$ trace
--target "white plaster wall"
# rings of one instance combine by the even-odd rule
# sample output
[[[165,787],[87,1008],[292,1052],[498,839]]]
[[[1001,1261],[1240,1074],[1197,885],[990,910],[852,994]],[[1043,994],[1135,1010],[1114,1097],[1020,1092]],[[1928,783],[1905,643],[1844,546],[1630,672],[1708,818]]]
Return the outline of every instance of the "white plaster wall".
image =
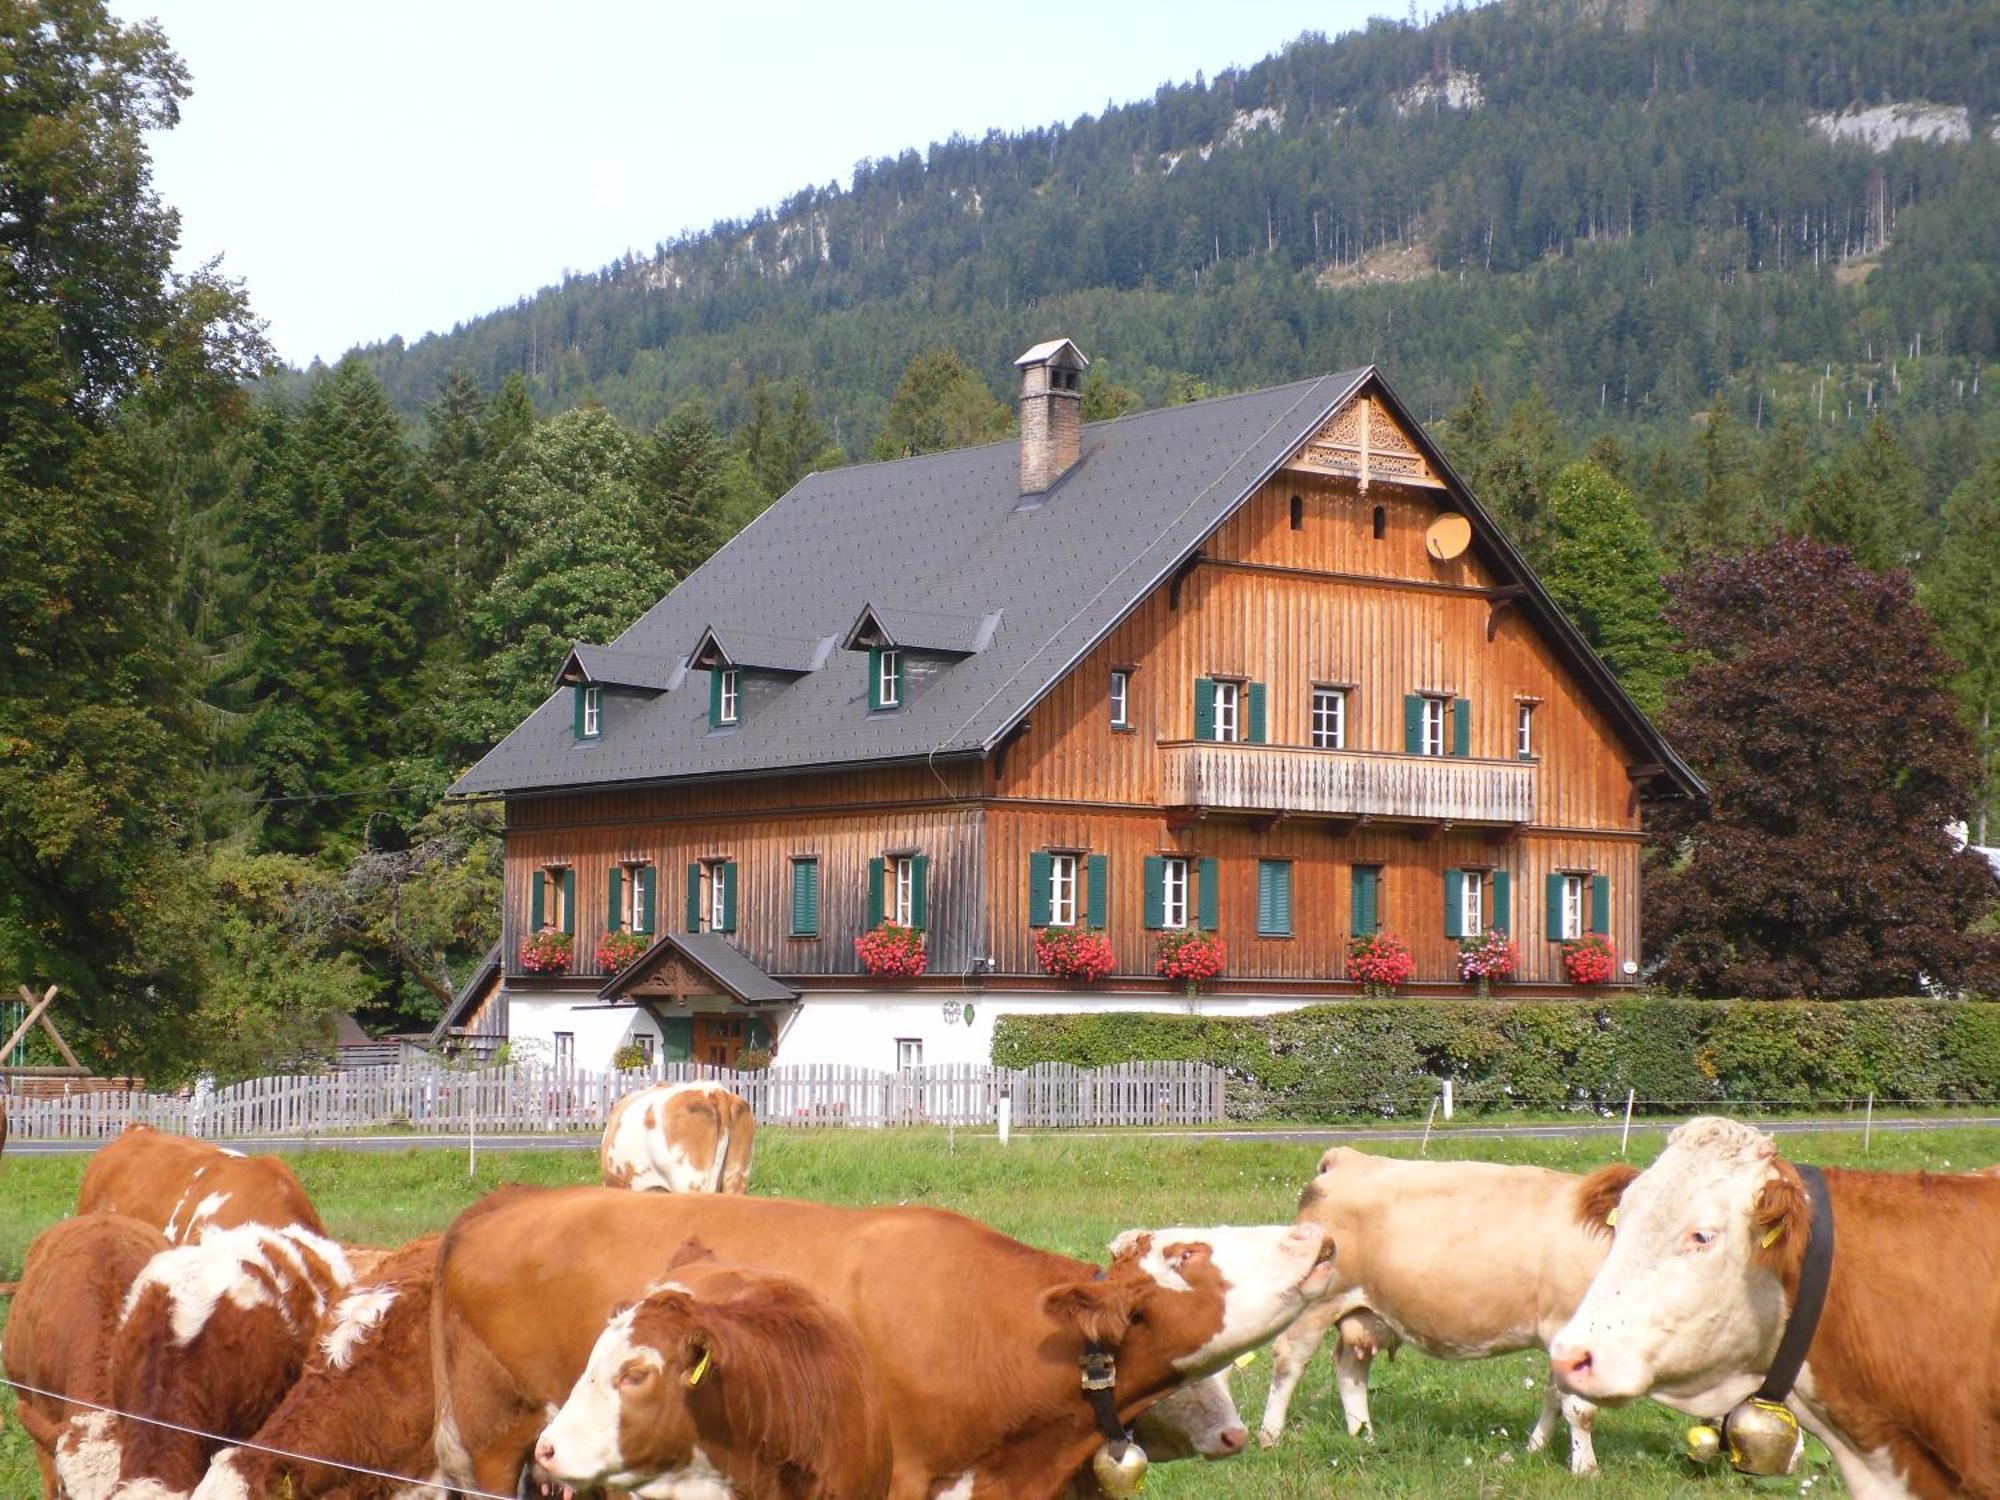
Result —
[[[577,1068],[590,1071],[609,1071],[615,1052],[639,1032],[653,1037],[656,1053],[660,1045],[657,1029],[645,1012],[633,1006],[603,1007],[589,994],[576,996],[508,995],[508,1033],[516,1062],[554,1063],[554,1034],[567,1031],[575,1036],[574,1062]]]

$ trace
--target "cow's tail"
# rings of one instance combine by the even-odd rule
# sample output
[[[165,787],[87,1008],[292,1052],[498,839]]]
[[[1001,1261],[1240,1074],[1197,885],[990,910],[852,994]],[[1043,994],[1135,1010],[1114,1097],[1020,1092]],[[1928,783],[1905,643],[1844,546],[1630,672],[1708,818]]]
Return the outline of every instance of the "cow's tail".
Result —
[[[732,1113],[711,1097],[707,1102],[715,1121],[716,1130],[714,1151],[706,1173],[705,1191],[713,1195],[722,1191],[728,1162],[734,1124]]]

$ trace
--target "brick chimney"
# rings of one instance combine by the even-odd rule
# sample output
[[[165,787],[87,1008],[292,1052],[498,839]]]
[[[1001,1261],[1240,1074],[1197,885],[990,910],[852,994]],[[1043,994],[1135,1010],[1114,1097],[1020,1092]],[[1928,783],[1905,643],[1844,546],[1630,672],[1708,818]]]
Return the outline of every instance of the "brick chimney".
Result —
[[[1020,492],[1025,495],[1047,492],[1078,460],[1080,453],[1080,396],[1083,373],[1089,362],[1070,340],[1061,338],[1037,344],[1015,361],[1021,373],[1020,418]]]

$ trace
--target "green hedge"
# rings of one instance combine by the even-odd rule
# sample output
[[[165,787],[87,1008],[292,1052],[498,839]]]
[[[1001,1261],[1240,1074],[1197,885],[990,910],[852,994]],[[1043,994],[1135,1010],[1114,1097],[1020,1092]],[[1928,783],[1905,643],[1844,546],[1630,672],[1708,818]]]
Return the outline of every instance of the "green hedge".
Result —
[[[1198,1060],[1218,1063],[1229,1072],[1228,1107],[1231,1118],[1308,1120],[1424,1114],[1447,1076],[1462,1109],[1621,1110],[1630,1089],[1652,1113],[1684,1113],[1709,1105],[1820,1106],[1875,1095],[1881,1100],[1972,1101],[2000,1099],[2000,1003],[1928,1001],[1709,1001],[1639,996],[1591,1004],[1571,1002],[1356,1001],[1249,1019],[1120,1012],[1000,1016],[992,1056],[1003,1067],[1056,1061],[1091,1067],[1130,1061]]]

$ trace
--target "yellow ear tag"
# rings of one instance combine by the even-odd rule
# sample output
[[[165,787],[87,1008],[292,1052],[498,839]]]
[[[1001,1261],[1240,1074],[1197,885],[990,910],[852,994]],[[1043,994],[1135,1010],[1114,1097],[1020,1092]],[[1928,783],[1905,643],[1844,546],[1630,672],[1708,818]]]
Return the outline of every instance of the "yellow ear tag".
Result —
[[[1783,1225],[1779,1224],[1772,1227],[1760,1240],[1760,1247],[1769,1249],[1782,1235]]]
[[[1618,1208],[1614,1206],[1607,1214],[1604,1221],[1607,1228],[1614,1227],[1618,1220]]]
[[[1250,1350],[1238,1357],[1233,1363],[1233,1367],[1237,1369],[1248,1368],[1256,1359],[1256,1350]]]
[[[711,1358],[711,1352],[705,1348],[699,1360],[689,1372],[685,1378],[685,1383],[689,1388],[698,1385],[710,1368]]]

